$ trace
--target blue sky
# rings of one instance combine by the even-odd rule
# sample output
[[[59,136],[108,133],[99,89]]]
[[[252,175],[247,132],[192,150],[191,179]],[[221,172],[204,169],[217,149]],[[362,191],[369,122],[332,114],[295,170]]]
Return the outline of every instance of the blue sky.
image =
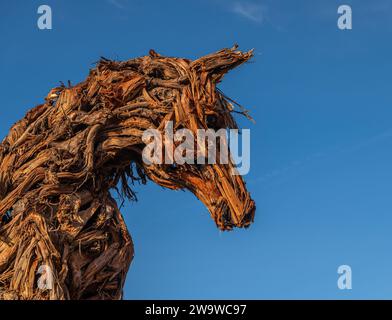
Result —
[[[122,210],[135,243],[136,255],[127,278],[125,293],[126,299],[197,298],[297,299],[306,298],[392,298],[392,89],[392,0],[337,1],[333,0],[189,1],[93,0],[87,1],[16,1],[0,2],[0,91],[1,95],[0,136],[5,136],[10,126],[30,108],[41,103],[49,90],[61,81],[76,83],[84,79],[93,63],[103,56],[114,59],[125,59],[146,54],[150,48],[166,55],[194,58],[236,43],[243,49],[256,49],[253,61],[228,74],[221,86],[224,92],[248,108],[256,121],[255,125],[244,119],[238,119],[242,127],[251,129],[251,169],[245,180],[258,206],[255,222],[250,229],[223,233],[217,230],[203,205],[190,193],[165,190],[152,184],[137,187],[139,202],[126,204]],[[353,12],[353,30],[343,32],[337,28],[337,7],[342,4],[351,4]],[[53,30],[42,31],[37,28],[37,7],[42,4],[51,5],[53,12]],[[337,287],[337,267],[343,264],[351,265],[353,274],[352,290],[341,291]]]

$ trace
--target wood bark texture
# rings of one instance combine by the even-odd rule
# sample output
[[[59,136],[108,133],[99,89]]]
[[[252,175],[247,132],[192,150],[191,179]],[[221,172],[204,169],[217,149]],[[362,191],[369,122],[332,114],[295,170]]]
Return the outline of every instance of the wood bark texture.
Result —
[[[173,121],[175,130],[186,128],[194,132],[198,129],[237,128],[232,112],[246,113],[216,87],[225,73],[252,58],[252,52],[241,52],[235,46],[194,60],[161,56],[152,50],[147,56],[119,62],[102,58],[90,72],[86,80],[74,86],[60,86],[51,90],[42,104],[30,110],[25,117],[14,125],[0,145],[0,299],[121,299],[126,275],[134,254],[133,243],[116,202],[109,191],[116,189],[125,197],[135,200],[134,182],[146,183],[149,179],[166,188],[191,190],[205,205],[220,230],[229,230],[235,227],[247,227],[254,220],[255,206],[240,175],[231,175],[232,164],[180,165],[147,165],[142,160],[143,143],[142,138],[144,130],[154,128],[163,132],[167,121]],[[162,204],[162,211],[170,210],[170,204]]]

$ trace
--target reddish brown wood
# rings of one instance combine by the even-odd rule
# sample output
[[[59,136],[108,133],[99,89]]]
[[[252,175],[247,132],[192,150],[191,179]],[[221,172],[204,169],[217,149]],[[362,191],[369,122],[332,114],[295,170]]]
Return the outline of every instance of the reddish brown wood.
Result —
[[[184,165],[173,168],[168,165],[147,165],[140,159],[144,144],[140,137],[147,128],[163,128],[164,121],[173,120],[176,128],[182,127],[195,131],[199,128],[209,128],[207,117],[213,115],[216,120],[215,126],[222,128],[235,128],[236,124],[232,116],[233,104],[215,87],[226,72],[251,58],[252,52],[241,52],[234,48],[222,50],[193,61],[186,59],[163,57],[151,50],[149,56],[118,62],[102,59],[83,82],[72,87],[59,86],[50,91],[43,104],[34,108],[10,129],[9,134],[0,145],[0,216],[2,220],[0,227],[0,299],[121,299],[126,274],[134,254],[132,241],[116,203],[108,192],[122,181],[122,194],[131,199],[136,199],[131,186],[136,180],[145,183],[148,179],[170,189],[189,189],[206,205],[218,227],[224,231],[236,227],[247,227],[253,221],[255,206],[247,191],[242,177],[230,175],[231,165]],[[49,290],[39,289],[37,271],[42,264],[51,268],[54,277],[53,288]]]

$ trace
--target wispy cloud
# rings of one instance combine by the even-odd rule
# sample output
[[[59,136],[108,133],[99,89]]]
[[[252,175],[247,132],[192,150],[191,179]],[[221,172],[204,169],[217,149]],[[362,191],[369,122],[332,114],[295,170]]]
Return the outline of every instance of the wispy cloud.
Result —
[[[266,8],[266,7],[260,4],[258,4],[250,2],[244,2],[236,1],[231,4],[231,11],[247,19],[257,23],[261,23],[265,20]]]
[[[283,167],[277,168],[258,177],[247,180],[249,184],[255,184],[264,183],[263,188],[269,188],[271,184],[274,185],[279,185],[289,180],[292,174],[298,170],[303,169],[311,162],[320,161],[341,157],[351,153],[354,153],[378,143],[386,141],[391,141],[392,135],[392,128],[390,128],[385,131],[367,138],[361,139],[351,144],[343,146],[334,146],[318,152],[312,153],[300,159],[294,161]]]
[[[119,1],[121,0],[106,0],[108,3],[119,9],[124,9],[124,5]]]

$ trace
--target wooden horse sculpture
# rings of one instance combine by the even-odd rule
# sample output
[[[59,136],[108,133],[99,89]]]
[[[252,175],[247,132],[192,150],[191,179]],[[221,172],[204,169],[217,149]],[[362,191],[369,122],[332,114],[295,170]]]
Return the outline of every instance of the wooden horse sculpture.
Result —
[[[126,275],[134,254],[133,243],[115,200],[110,195],[110,190],[122,186],[120,193],[133,200],[136,196],[130,186],[135,181],[145,182],[151,180],[160,185],[172,189],[189,189],[206,205],[220,230],[229,230],[235,227],[246,227],[253,221],[255,208],[241,176],[230,174],[231,164],[182,165],[146,164],[142,159],[143,144],[142,135],[146,129],[164,130],[164,122],[173,121],[174,129],[185,128],[195,131],[199,128],[237,128],[232,116],[233,104],[215,87],[226,72],[251,58],[252,52],[241,52],[234,48],[222,50],[193,61],[178,58],[164,57],[151,50],[150,55],[122,62],[102,59],[83,82],[72,87],[59,86],[50,91],[43,104],[36,107],[12,127],[0,147],[0,299],[121,299]]]

